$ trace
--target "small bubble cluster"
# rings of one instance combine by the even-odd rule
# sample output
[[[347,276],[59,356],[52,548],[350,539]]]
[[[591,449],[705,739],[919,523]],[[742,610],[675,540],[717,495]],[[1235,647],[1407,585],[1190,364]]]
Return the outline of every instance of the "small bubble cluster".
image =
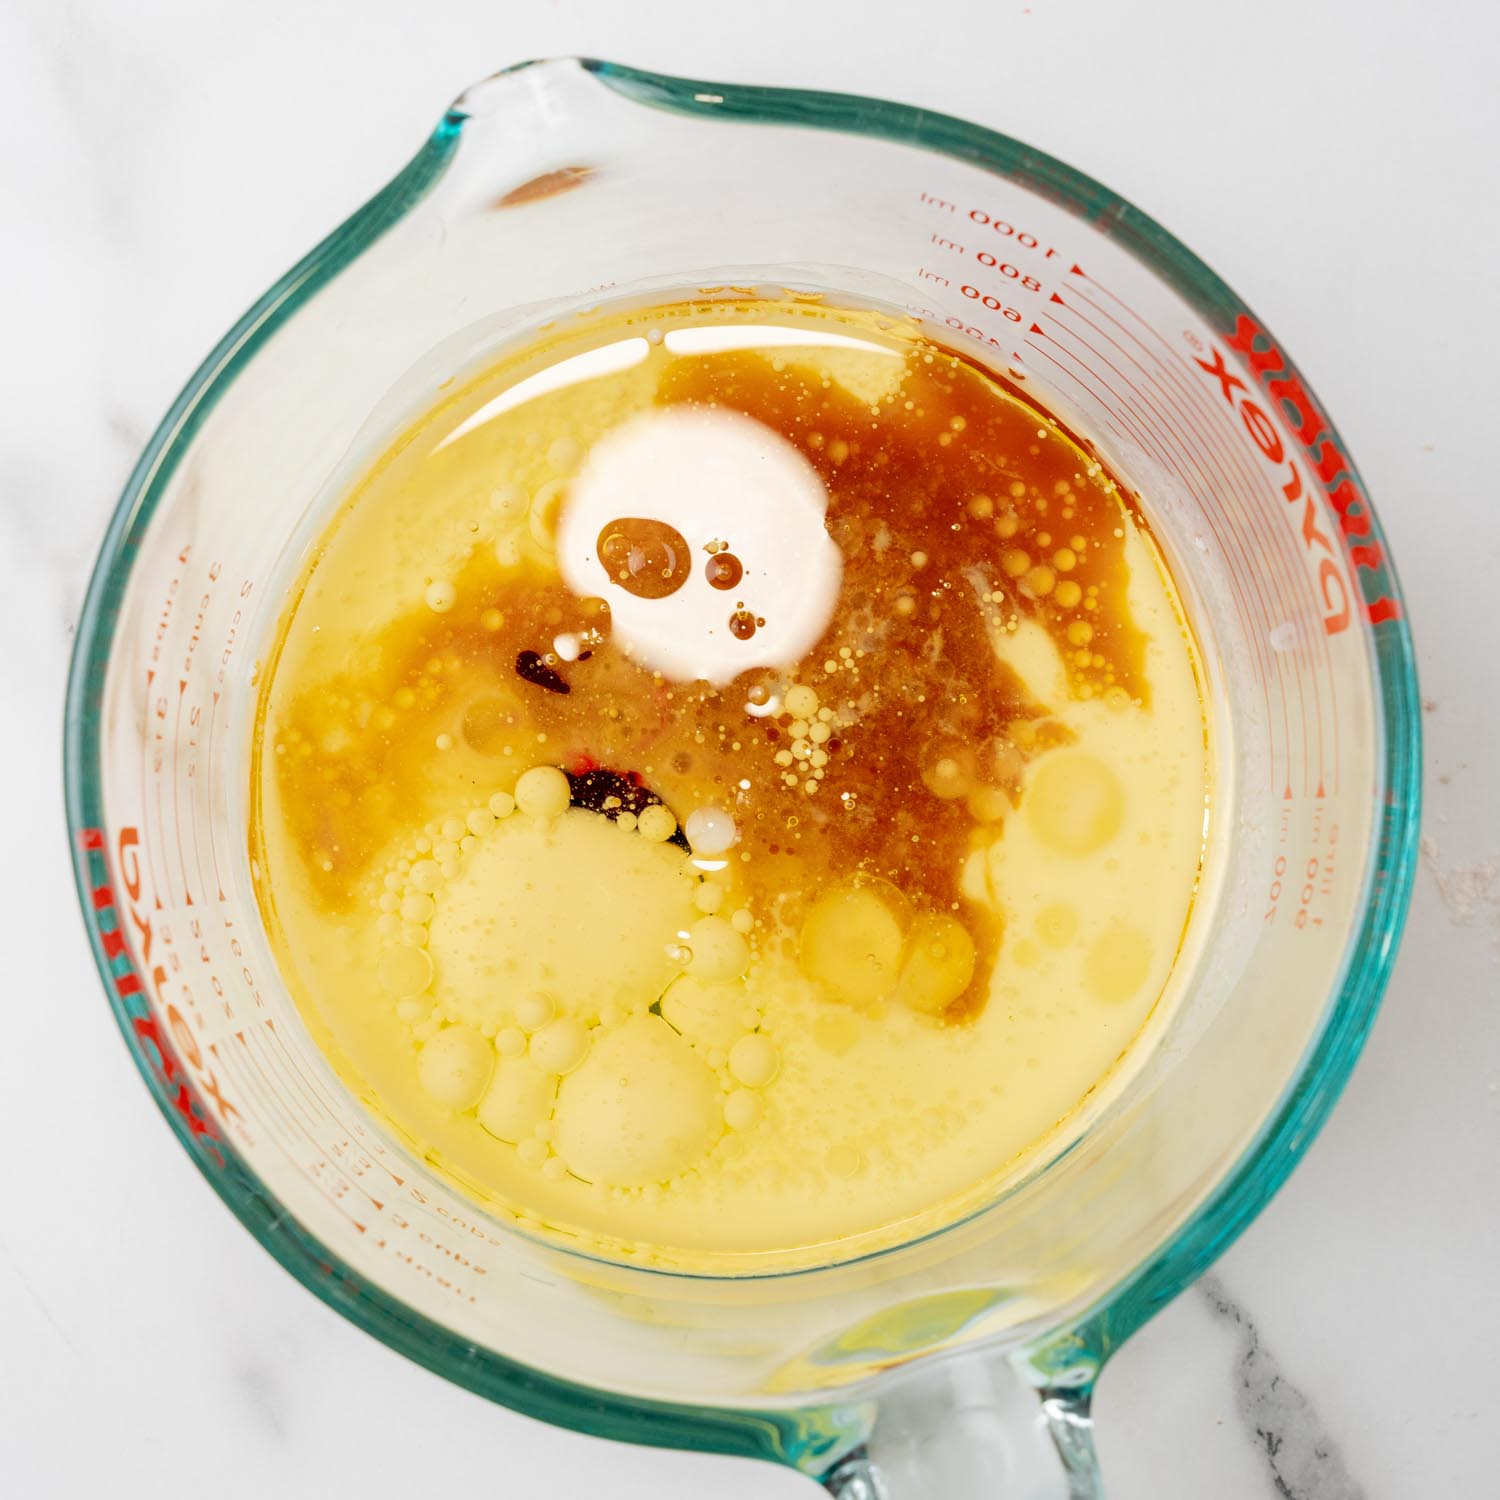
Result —
[[[804,684],[793,684],[782,695],[782,711],[775,721],[788,742],[774,750],[771,758],[785,787],[811,796],[817,792],[828,774],[832,756],[842,745],[835,732],[841,721],[837,709],[822,703],[816,690]],[[829,663],[830,673],[838,670],[838,663]]]

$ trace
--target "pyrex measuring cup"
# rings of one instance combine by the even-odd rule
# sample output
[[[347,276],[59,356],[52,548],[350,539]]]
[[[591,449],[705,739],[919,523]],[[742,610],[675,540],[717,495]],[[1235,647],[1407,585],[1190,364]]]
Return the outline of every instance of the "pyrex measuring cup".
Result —
[[[83,612],[67,708],[67,794],[81,896],[103,983],[145,1079],[185,1147],[240,1220],[303,1283],[380,1339],[454,1380],[532,1415],[613,1438],[765,1457],[794,1466],[843,1496],[1097,1496],[1089,1391],[1109,1351],[1211,1261],[1276,1189],[1326,1115],[1355,1057],[1387,975],[1411,884],[1417,816],[1418,719],[1410,640],[1380,529],[1342,441],[1279,344],[1225,285],[1159,227],[1099,185],[1016,141],[938,115],[865,99],[690,82],[572,59],[518,66],[464,93],[410,165],[256,304],[204,363],[149,443],[112,522]],[[920,1241],[846,1264],[787,1274],[722,1279],[603,1264],[494,1221],[412,1158],[337,1084],[276,976],[252,897],[244,832],[253,671],[289,563],[321,515],[319,493],[357,445],[489,347],[604,296],[766,284],[911,311],[1024,386],[1084,435],[1142,497],[1204,641],[1220,825],[1201,900],[1193,987],[1142,1073],[1092,1114],[1085,1132],[975,1217]]]

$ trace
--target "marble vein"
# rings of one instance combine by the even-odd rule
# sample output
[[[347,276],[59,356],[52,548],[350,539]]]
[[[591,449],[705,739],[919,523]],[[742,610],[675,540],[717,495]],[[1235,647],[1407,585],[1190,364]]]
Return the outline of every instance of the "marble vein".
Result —
[[[0,1256],[27,1297],[73,1356],[78,1358],[78,1349],[66,1329],[53,1312],[50,1305],[4,1242],[0,1240]]]
[[[267,1436],[279,1441],[287,1437],[287,1425],[280,1381],[273,1366],[260,1362],[244,1362],[233,1372],[245,1400],[244,1409],[255,1417]]]
[[[1234,1330],[1239,1346],[1236,1375],[1236,1408],[1250,1438],[1263,1451],[1272,1493],[1282,1500],[1367,1500],[1367,1492],[1348,1470],[1340,1450],[1307,1395],[1284,1374],[1275,1355],[1265,1346],[1253,1319],[1229,1293],[1217,1275],[1203,1277],[1197,1289],[1215,1316]]]

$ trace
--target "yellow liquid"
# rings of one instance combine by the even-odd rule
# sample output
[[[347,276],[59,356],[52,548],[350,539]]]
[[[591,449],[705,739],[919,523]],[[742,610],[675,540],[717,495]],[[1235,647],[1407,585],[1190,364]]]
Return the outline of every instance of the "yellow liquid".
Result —
[[[318,1043],[373,1114],[490,1211],[606,1255],[709,1272],[828,1262],[911,1237],[971,1212],[1074,1130],[1089,1100],[1139,1058],[1142,1027],[1171,997],[1204,849],[1209,764],[1194,647],[1169,576],[1142,520],[1105,470],[1046,414],[911,326],[810,301],[702,300],[583,318],[450,389],[353,486],[292,592],[261,680],[250,831],[260,899],[283,973]]]

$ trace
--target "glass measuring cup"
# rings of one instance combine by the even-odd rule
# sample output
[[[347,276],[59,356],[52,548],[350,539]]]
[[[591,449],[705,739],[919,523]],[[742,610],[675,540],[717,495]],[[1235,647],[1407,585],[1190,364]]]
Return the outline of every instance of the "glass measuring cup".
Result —
[[[1414,869],[1419,725],[1410,640],[1380,531],[1343,442],[1269,332],[1191,253],[1107,190],[1019,143],[936,115],[867,100],[666,79],[607,64],[561,60],[515,68],[467,91],[406,170],[267,294],[209,357],[150,442],[112,522],[81,620],[67,710],[67,794],[81,896],[102,979],[145,1078],[187,1149],[244,1224],[306,1285],[378,1337],[450,1378],[532,1415],[615,1438],[760,1456],[793,1465],[841,1496],[1095,1495],[1089,1391],[1110,1350],[1217,1255],[1273,1192],[1331,1107],[1371,1019],[1398,936]],[[336,1082],[279,982],[259,926],[243,839],[254,656],[281,602],[276,585],[319,522],[328,480],[444,380],[506,339],[604,298],[700,286],[804,288],[914,313],[1037,393],[1139,490],[1205,642],[1222,823],[1202,904],[1192,990],[1143,1071],[1061,1151],[976,1217],[913,1244],[822,1270],[732,1279],[673,1274],[593,1261],[500,1225],[417,1162]]]

